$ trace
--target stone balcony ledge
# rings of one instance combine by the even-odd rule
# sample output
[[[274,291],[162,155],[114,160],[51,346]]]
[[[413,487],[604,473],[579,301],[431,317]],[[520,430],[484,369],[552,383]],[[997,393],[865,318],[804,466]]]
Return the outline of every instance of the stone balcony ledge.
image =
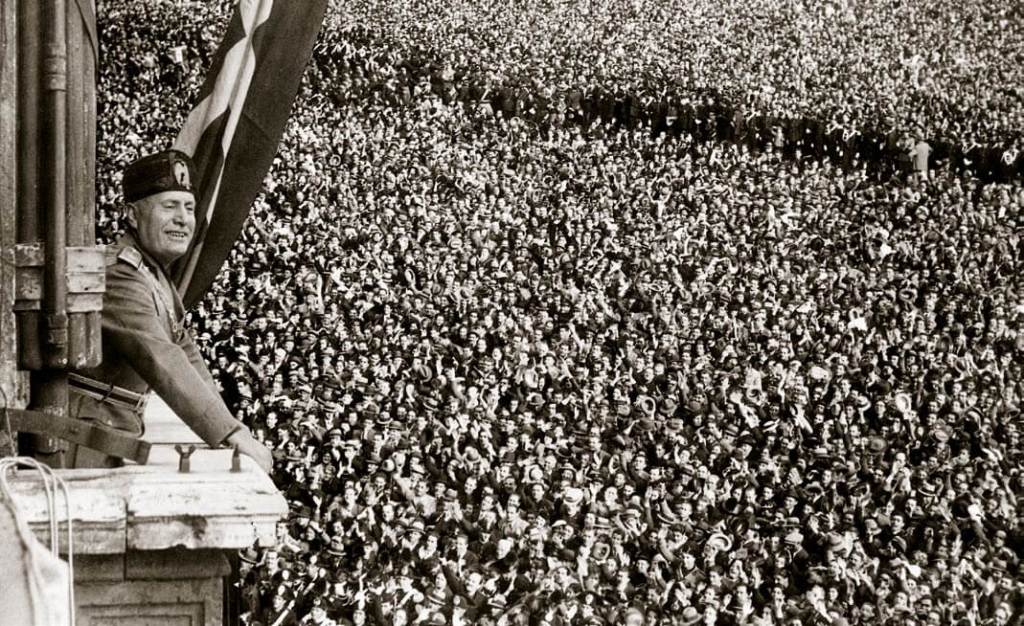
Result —
[[[287,503],[267,475],[249,458],[241,456],[241,472],[231,472],[232,451],[227,449],[208,449],[155,397],[146,416],[147,430],[145,438],[153,444],[148,465],[130,465],[114,469],[60,470],[56,473],[68,484],[73,522],[74,555],[98,555],[183,548],[190,550],[235,550],[247,548],[257,541],[264,545],[274,544],[276,522],[288,514]],[[39,474],[34,471],[18,471],[10,482],[18,508],[40,540],[49,545],[47,504]],[[175,444],[196,445],[189,473],[179,473]],[[64,522],[63,496],[57,496],[57,520]],[[61,523],[61,554],[66,553],[66,527]]]

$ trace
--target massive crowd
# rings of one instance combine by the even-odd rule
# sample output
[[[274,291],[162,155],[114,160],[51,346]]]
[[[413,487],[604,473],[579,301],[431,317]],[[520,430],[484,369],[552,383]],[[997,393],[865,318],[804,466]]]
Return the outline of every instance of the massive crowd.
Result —
[[[999,181],[1024,174],[1024,55],[1024,13],[1018,5],[984,1],[794,0],[668,0],[515,2],[357,0],[340,3],[317,50],[341,95],[381,89],[407,100],[416,80],[426,76],[448,97],[541,119],[564,117],[673,126],[676,132],[748,142],[775,140],[842,163],[869,162],[879,175],[910,168],[923,140],[928,144],[925,160]]]
[[[875,177],[872,163],[819,158],[783,141],[734,142],[689,129],[663,133],[642,116],[628,124],[523,115],[502,106],[471,106],[431,73],[409,79],[406,91],[363,89],[328,56],[317,54],[267,185],[221,277],[192,316],[192,327],[232,408],[277,455],[273,477],[293,507],[276,544],[245,553],[240,591],[247,624],[287,624],[1019,624],[1024,603],[1021,413],[1024,353],[1024,186],[987,183],[944,168],[924,176]],[[230,4],[106,0],[99,4],[105,59],[101,85],[99,232],[105,238],[117,233],[117,173],[125,161],[169,142]],[[369,23],[394,30],[384,49],[400,54],[409,41],[488,67],[493,52],[473,35],[537,32],[537,39],[502,54],[511,73],[577,58],[548,44],[585,38],[555,36],[548,23],[584,6],[601,15],[622,14],[624,53],[611,46],[592,71],[618,79],[635,46],[660,41],[658,33],[631,25],[675,3],[550,3],[551,17],[522,3],[397,3]],[[1010,140],[980,107],[952,96],[947,115],[922,111],[931,128],[986,128],[960,141]],[[809,87],[805,112],[826,111],[856,89],[824,82]],[[333,9],[324,41],[344,47],[347,15],[364,5],[351,3]],[[960,15],[952,6],[911,2],[896,10],[931,19]],[[855,9],[853,15],[903,37],[922,29],[920,19],[901,26]],[[387,16],[432,7],[426,29]],[[953,70],[941,56],[919,76],[922,86]],[[664,25],[679,37],[700,32],[674,12]],[[746,23],[726,2],[719,13],[727,29]],[[798,22],[807,42],[837,36]],[[967,2],[979,30],[993,10]],[[738,65],[750,62],[743,43],[731,50]],[[759,8],[777,14],[794,3],[770,2]],[[998,98],[963,82],[962,93]],[[740,89],[747,74],[720,82]],[[586,21],[564,19],[577,34]],[[790,91],[772,105],[786,110]],[[988,64],[983,51],[963,53]]]

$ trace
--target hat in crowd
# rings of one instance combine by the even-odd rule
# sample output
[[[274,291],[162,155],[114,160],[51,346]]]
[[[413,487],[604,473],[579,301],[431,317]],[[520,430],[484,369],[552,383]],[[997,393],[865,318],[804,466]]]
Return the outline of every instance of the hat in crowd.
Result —
[[[644,617],[644,613],[639,608],[631,606],[624,611],[623,615],[623,619],[626,620],[632,617],[638,617],[642,619]]]
[[[732,546],[732,539],[723,533],[713,533],[707,540],[707,544],[712,545],[720,551],[726,551],[730,550]]]
[[[698,623],[701,619],[701,615],[695,607],[691,606],[687,606],[683,611],[681,615],[681,623],[685,626],[690,626]]]
[[[937,484],[928,481],[924,481],[916,488],[919,494],[924,497],[934,497],[939,496],[940,488]]]
[[[875,454],[879,454],[885,451],[887,445],[884,439],[880,437],[870,437],[868,444],[868,448],[871,453]]]
[[[529,468],[526,472],[525,480],[529,483],[538,483],[542,481],[544,477],[544,472],[542,468],[538,466],[534,465]]]
[[[422,519],[417,518],[413,520],[410,524],[406,525],[403,532],[417,532],[421,533],[425,532],[425,525]]]
[[[668,516],[662,511],[659,508],[655,513],[655,520],[659,526],[666,526],[670,527],[674,526],[676,520],[673,518]]]
[[[693,400],[686,404],[686,409],[690,415],[698,415],[706,413],[706,407],[703,403]]]
[[[421,407],[428,413],[433,413],[439,410],[440,403],[438,399],[430,394],[425,396],[421,396],[420,401]]]
[[[609,531],[611,528],[611,523],[609,518],[604,516],[596,516],[594,523],[594,528],[598,531]]]
[[[184,191],[196,194],[197,173],[190,157],[183,152],[171,149],[141,158],[131,163],[125,168],[122,181],[122,192],[125,201],[131,203],[155,194],[170,191]]]
[[[642,517],[642,511],[640,507],[634,505],[626,507],[623,511],[622,515],[628,518],[639,519]]]
[[[428,604],[434,606],[443,606],[447,601],[447,597],[443,589],[438,588],[434,588],[428,596],[427,601]]]
[[[239,553],[239,559],[243,562],[253,565],[258,564],[259,559],[256,550],[251,547]]]
[[[583,502],[584,494],[581,489],[573,487],[566,490],[563,500],[567,505],[577,505]]]
[[[815,365],[810,368],[809,372],[809,376],[813,379],[819,381],[825,381],[829,379],[831,375],[828,370],[818,365]]]

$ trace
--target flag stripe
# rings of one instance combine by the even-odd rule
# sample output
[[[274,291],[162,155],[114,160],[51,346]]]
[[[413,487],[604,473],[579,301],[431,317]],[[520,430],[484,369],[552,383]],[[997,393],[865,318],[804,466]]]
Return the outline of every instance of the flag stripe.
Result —
[[[231,148],[240,115],[242,114],[256,67],[256,56],[253,47],[255,38],[271,13],[267,9],[254,16],[258,23],[253,27],[251,36],[233,46],[227,55],[224,67],[235,79],[231,82],[230,94],[227,89],[215,89],[214,94],[220,96],[214,108],[219,111],[223,108],[227,115],[220,116],[224,121],[220,135],[220,153],[226,157],[219,160],[220,168],[210,168],[212,177],[203,181],[203,189],[213,191],[204,194],[202,221],[205,227],[198,232],[193,244],[193,249],[182,269],[179,284],[187,285],[191,280],[201,259],[209,226],[215,218],[223,174],[223,167]],[[266,8],[272,7],[273,0],[265,0],[259,7]],[[249,25],[250,19],[243,22]]]
[[[200,171],[201,175],[205,176],[207,171],[218,172],[218,181],[223,168],[225,154],[221,146],[221,142],[227,122],[227,114],[224,113],[212,121],[205,129],[195,150],[191,152],[194,162],[206,164]],[[182,263],[183,267],[180,271],[182,277],[193,275],[195,266],[198,262],[209,227],[209,213],[204,209],[209,206],[212,195],[213,186],[205,184],[200,180],[199,187],[201,193],[197,203],[197,222],[191,251]],[[183,278],[178,280],[179,287],[186,285],[188,281]]]
[[[240,0],[200,93],[199,103],[190,113],[175,143],[176,147],[192,155],[199,172],[201,194],[197,211],[197,229],[190,253],[175,266],[176,277],[186,305],[191,306],[202,297],[229,253],[277,151],[277,147],[326,10],[327,0]]]
[[[244,20],[242,9],[244,5],[240,4],[233,16],[223,43],[214,59],[209,76],[216,77],[212,80],[208,77],[200,91],[200,102],[189,115],[175,143],[175,148],[191,153],[205,129],[213,119],[224,113],[238,88],[239,71],[246,59],[256,25]],[[274,0],[264,0],[264,4],[272,5]],[[260,24],[266,22],[264,17]]]

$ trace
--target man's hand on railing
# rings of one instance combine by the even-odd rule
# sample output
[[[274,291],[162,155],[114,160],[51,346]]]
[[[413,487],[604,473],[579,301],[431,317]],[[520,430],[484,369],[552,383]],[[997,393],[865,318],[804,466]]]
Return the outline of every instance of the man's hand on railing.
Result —
[[[226,441],[227,445],[238,448],[240,452],[253,459],[265,473],[269,474],[273,466],[273,458],[269,449],[254,438],[248,430],[240,429],[230,435]]]

